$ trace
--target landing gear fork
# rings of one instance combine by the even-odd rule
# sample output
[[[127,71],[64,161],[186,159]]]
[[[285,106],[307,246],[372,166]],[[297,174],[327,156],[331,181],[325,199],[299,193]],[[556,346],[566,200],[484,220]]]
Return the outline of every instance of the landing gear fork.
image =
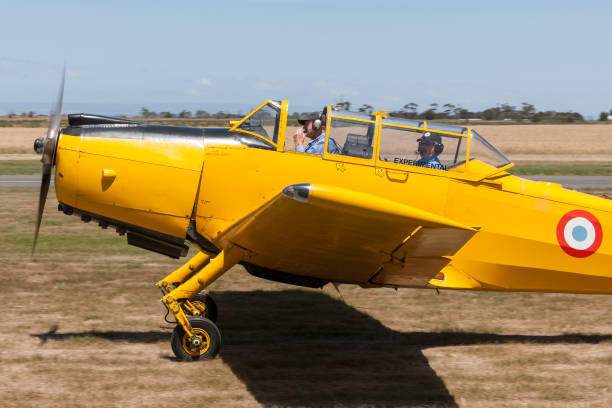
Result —
[[[199,253],[187,263],[157,283],[165,294],[162,301],[173,314],[178,324],[174,334],[172,343],[173,349],[178,358],[189,359],[212,358],[219,352],[221,337],[215,324],[210,320],[197,317],[188,318],[181,304],[189,301],[212,283],[224,273],[239,262],[245,254],[243,249],[231,244],[213,259],[204,254]],[[190,302],[186,308],[188,312],[193,306]],[[196,331],[192,326],[191,321],[196,325]],[[178,283],[177,287],[173,283]]]

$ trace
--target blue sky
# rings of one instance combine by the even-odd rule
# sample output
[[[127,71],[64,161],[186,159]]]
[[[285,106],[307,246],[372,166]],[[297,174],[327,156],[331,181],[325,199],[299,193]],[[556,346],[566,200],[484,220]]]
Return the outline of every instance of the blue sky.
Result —
[[[0,1],[0,103],[53,102],[64,60],[67,66],[65,101],[69,103],[154,105],[158,104],[239,103],[255,105],[266,99],[288,99],[293,106],[321,106],[344,98],[357,107],[366,102],[380,109],[396,109],[412,101],[422,108],[431,103],[454,103],[475,110],[501,103],[517,105],[526,100],[540,109],[573,110],[590,116],[612,108],[612,4],[604,1],[515,1],[502,3],[487,1],[294,1],[266,0],[238,1],[111,1],[97,2],[71,1]]]

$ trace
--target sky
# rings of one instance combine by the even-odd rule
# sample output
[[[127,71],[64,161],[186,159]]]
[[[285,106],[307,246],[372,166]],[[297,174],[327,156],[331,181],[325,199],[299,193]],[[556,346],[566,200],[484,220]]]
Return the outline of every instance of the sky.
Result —
[[[431,103],[454,103],[474,111],[503,103],[519,106],[523,102],[533,103],[538,110],[576,111],[591,117],[612,109],[612,4],[608,1],[519,1],[504,2],[478,1],[324,1],[312,0],[190,1],[10,1],[0,0],[0,110],[32,103],[51,106],[56,97],[63,65],[67,70],[64,100],[67,107],[106,105],[125,106],[209,106],[255,106],[267,99],[286,99],[295,110],[320,107],[346,99],[356,108],[367,103],[378,109],[395,110],[412,101],[422,110]]]

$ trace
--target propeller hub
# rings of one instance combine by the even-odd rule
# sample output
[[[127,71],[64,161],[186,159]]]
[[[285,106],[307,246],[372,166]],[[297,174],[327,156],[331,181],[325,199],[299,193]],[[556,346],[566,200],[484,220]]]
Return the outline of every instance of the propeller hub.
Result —
[[[37,138],[34,142],[34,149],[37,154],[41,154],[43,153],[44,143],[44,138],[40,137],[42,138]]]

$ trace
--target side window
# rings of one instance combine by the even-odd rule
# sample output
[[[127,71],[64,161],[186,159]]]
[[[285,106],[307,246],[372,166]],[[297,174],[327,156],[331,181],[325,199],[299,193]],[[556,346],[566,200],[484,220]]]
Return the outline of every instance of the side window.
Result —
[[[380,154],[379,159],[381,161],[404,165],[423,167],[441,170],[447,170],[457,167],[465,162],[467,147],[467,138],[457,135],[450,135],[428,130],[420,130],[394,126],[383,125],[381,132]]]
[[[373,144],[375,129],[375,122],[365,122],[336,118],[332,117],[329,132],[329,138],[327,152],[329,153],[368,159],[372,158],[373,152]]]
[[[280,109],[268,103],[255,112],[235,130],[258,135],[277,144],[278,136],[280,116]]]

